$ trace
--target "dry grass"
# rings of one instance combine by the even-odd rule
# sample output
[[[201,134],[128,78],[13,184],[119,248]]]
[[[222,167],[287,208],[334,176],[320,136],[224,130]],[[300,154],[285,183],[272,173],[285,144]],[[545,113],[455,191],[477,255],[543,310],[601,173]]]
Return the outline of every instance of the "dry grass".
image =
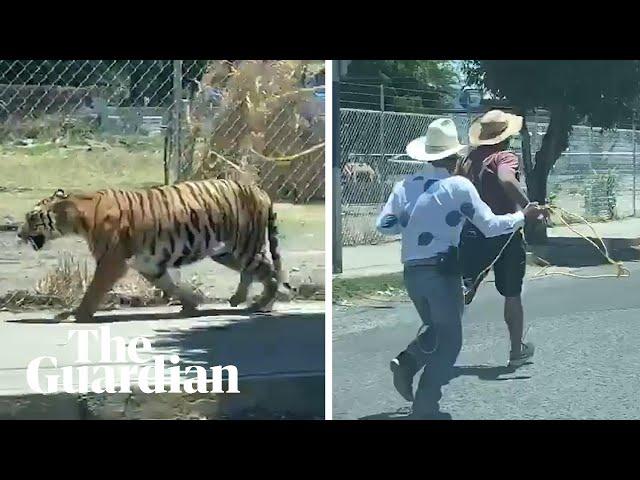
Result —
[[[13,312],[46,308],[56,308],[67,309],[78,306],[91,280],[92,276],[87,260],[79,260],[71,254],[65,254],[59,260],[57,265],[40,280],[32,291],[23,290],[10,292],[0,299],[0,310]],[[167,298],[162,291],[154,287],[136,273],[132,272],[116,284],[106,297],[100,306],[98,310],[110,310],[121,307],[142,307],[177,304],[176,299]],[[304,299],[324,299],[323,287],[312,283],[310,279],[299,286],[296,297]],[[196,275],[185,282],[186,286],[205,299],[204,286]],[[288,301],[293,300],[294,296],[281,295],[277,296],[278,301]]]
[[[43,146],[39,145],[33,148],[15,148],[5,145],[0,147],[0,220],[6,216],[11,216],[19,221],[23,219],[24,214],[41,199],[52,194],[58,187],[70,192],[86,192],[108,187],[127,189],[142,188],[163,183],[163,168],[162,149],[153,145],[143,148],[136,145],[116,145],[107,150],[100,149],[86,150],[72,150],[51,145]]]
[[[68,254],[59,259],[57,266],[47,273],[36,285],[33,291],[18,291],[10,292],[0,299],[0,309],[15,311],[47,307],[56,308],[71,308],[79,304],[92,277],[87,260],[81,261]],[[115,309],[122,306],[137,307],[165,305],[174,303],[172,299],[166,298],[162,292],[151,285],[138,275],[134,274],[126,277],[118,282],[108,294],[100,306],[101,310]],[[196,291],[200,290],[199,285],[191,284]]]
[[[37,283],[34,290],[36,295],[49,297],[58,299],[63,306],[68,307],[72,305],[76,299],[81,298],[89,283],[91,278],[89,272],[87,260],[80,262],[70,255],[65,255],[58,261],[58,265],[41,279]]]
[[[259,158],[266,159],[279,158],[299,154],[321,143],[324,139],[303,114],[312,98],[312,91],[301,87],[303,74],[314,62],[302,61],[278,61],[246,60],[235,66],[227,65],[219,61],[212,61],[202,79],[203,91],[195,99],[188,119],[190,127],[187,155],[198,177],[226,177],[249,182],[258,180],[260,173],[247,160]],[[222,90],[222,101],[213,121],[213,111],[207,108],[203,93],[208,87]]]

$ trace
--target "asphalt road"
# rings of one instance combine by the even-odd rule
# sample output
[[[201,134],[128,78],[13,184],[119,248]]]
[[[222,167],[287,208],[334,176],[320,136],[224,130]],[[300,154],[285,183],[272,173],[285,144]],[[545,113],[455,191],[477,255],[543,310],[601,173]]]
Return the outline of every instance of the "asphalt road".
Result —
[[[640,419],[640,263],[626,265],[632,272],[630,278],[578,279],[558,276],[526,281],[524,296],[526,340],[535,342],[536,352],[532,362],[514,371],[507,371],[508,337],[502,314],[503,302],[491,283],[484,283],[464,317],[464,344],[456,365],[456,375],[444,389],[440,408],[454,419]],[[393,389],[387,363],[415,336],[420,320],[411,303],[394,303],[385,308],[334,307],[333,320],[333,406],[335,419],[390,419],[407,412],[409,405]],[[611,273],[611,267],[592,267],[580,269],[585,274]]]

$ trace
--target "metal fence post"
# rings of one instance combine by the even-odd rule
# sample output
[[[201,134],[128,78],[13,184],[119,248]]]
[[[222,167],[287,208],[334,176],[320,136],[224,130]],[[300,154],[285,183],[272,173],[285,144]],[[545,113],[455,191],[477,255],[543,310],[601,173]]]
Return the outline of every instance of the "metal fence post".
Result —
[[[378,163],[377,167],[378,173],[383,164],[384,160],[385,144],[385,130],[384,132],[385,124],[385,103],[384,86],[382,83],[380,86],[380,142],[380,156],[379,154],[380,163]]]
[[[173,181],[181,179],[182,161],[181,125],[182,119],[182,60],[173,60],[173,129],[172,127],[174,137],[173,146],[173,152],[174,176]]]
[[[342,198],[340,156],[340,110],[339,97],[339,61],[333,61],[332,98],[332,171],[332,187],[333,191],[332,206],[333,216],[332,214],[333,226],[332,264],[334,274],[342,273],[343,269],[342,260],[342,249],[343,245],[342,228]]]
[[[636,153],[636,135],[635,114],[635,110],[632,115],[632,124],[633,158],[633,197],[632,201],[633,209],[633,216],[636,217],[636,176],[637,172]]]

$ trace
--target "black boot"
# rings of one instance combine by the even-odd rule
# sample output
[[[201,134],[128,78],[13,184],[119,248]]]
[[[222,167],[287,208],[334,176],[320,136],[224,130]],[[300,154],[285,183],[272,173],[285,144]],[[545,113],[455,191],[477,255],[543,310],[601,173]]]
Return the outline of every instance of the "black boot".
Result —
[[[406,352],[402,352],[390,362],[390,368],[393,375],[393,383],[395,388],[404,399],[409,402],[413,402],[414,398],[413,393],[413,378],[417,371],[416,363],[412,356]]]

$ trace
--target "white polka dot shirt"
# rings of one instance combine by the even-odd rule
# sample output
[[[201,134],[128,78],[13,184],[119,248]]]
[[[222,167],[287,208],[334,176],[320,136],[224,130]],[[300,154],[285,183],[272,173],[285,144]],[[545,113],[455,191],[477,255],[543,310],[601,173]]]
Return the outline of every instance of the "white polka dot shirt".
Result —
[[[511,233],[524,225],[524,216],[522,212],[495,216],[488,205],[482,201],[476,189],[469,180],[461,176],[450,176],[445,170],[434,169],[409,176],[395,186],[377,221],[377,230],[386,235],[402,234],[401,262],[430,258],[447,251],[450,246],[458,246],[465,219],[469,219],[487,238]]]

